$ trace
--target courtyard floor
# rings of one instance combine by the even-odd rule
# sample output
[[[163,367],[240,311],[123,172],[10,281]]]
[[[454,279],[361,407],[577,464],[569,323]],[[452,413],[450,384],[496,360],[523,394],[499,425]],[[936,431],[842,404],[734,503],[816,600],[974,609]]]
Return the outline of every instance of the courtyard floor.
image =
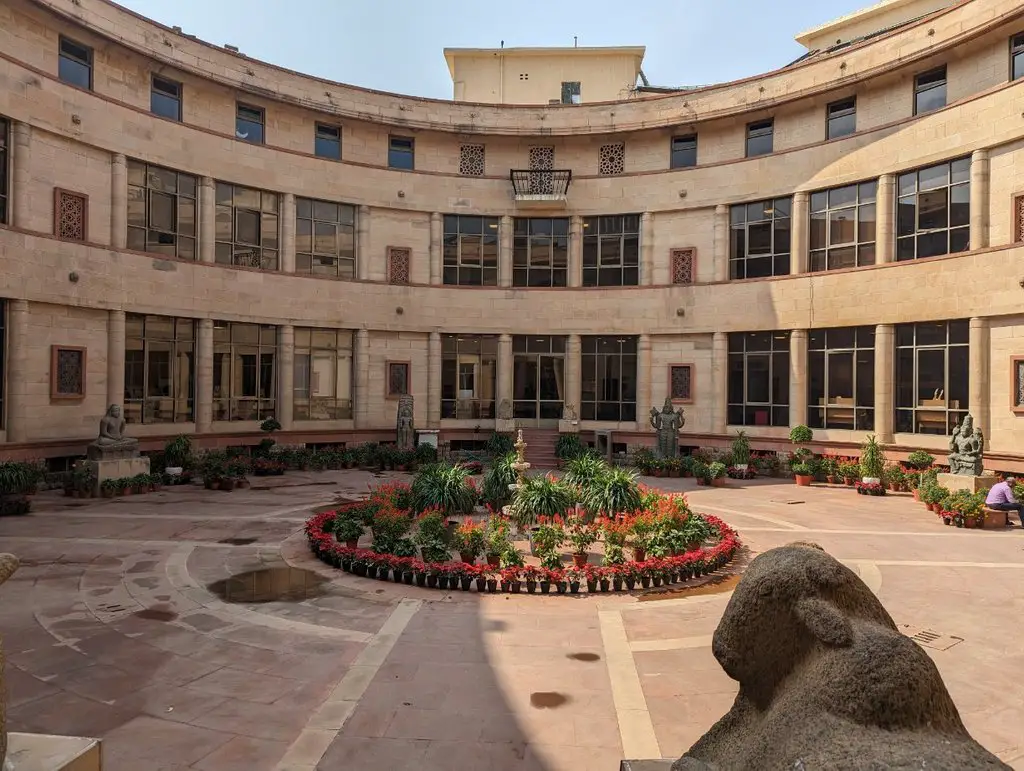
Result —
[[[345,471],[255,480],[253,488],[224,494],[193,487],[109,500],[78,501],[50,493],[37,496],[32,516],[0,519],[0,550],[17,553],[24,565],[0,591],[0,633],[5,643],[10,730],[103,738],[105,771],[325,771],[346,768],[613,771],[622,757],[677,757],[730,707],[736,689],[712,657],[709,640],[729,596],[726,586],[708,593],[561,597],[453,594],[357,578],[313,561],[300,528],[312,509],[392,476]],[[857,571],[900,624],[939,634],[925,649],[934,658],[972,736],[1014,768],[1024,769],[1019,707],[1024,701],[1024,652],[1019,645],[1024,606],[1024,533],[1019,526],[1000,532],[949,528],[906,495],[864,498],[845,488],[801,488],[781,480],[732,482],[724,489],[695,487],[692,480],[650,479],[659,489],[688,491],[691,506],[729,521],[753,553],[796,540],[815,541]]]

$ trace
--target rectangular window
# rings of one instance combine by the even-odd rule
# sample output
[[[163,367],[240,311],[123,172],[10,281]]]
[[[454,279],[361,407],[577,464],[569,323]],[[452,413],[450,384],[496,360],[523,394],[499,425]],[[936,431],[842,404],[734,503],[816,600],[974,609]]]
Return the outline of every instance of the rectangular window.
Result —
[[[278,270],[279,229],[278,194],[226,183],[216,182],[215,259],[216,263],[256,268],[272,271]]]
[[[775,426],[784,427],[789,425],[790,332],[786,331],[751,333],[729,333],[728,338],[727,413],[729,425],[746,426]]]
[[[315,123],[315,131],[314,152],[317,157],[339,160],[341,159],[341,127]]]
[[[780,198],[746,204],[732,205],[730,213],[730,279],[743,279],[788,275],[790,271],[791,232],[790,228],[791,198]]]
[[[697,134],[692,135],[672,137],[670,147],[670,169],[693,167],[697,165]]]
[[[1024,414],[1024,356],[1016,356],[1011,358],[1011,384],[1012,388],[1011,399],[1011,409],[1017,414]],[[0,361],[0,374],[2,374],[2,361]],[[0,301],[0,311],[2,311],[2,301]],[[0,343],[2,343],[2,335],[0,335]],[[2,328],[0,328],[0,333],[2,333]]]
[[[93,49],[60,35],[59,42],[58,76],[61,81],[91,91],[93,84]]]
[[[626,337],[604,336],[582,336],[581,341],[581,395],[580,420],[626,422],[636,421],[637,363],[638,338],[634,336]]]
[[[413,138],[395,136],[389,136],[388,155],[388,167],[396,169],[407,170],[413,170],[415,167],[414,161],[415,153],[415,146]]]
[[[946,65],[915,76],[914,83],[914,115],[924,114],[941,108],[946,105]]]
[[[895,431],[903,433],[949,435],[967,413],[969,398],[969,322],[965,320],[897,325],[895,329],[896,360],[895,365]]]
[[[833,139],[855,133],[856,129],[856,97],[851,98],[829,104],[827,108],[827,139]]]
[[[1010,79],[1015,80],[1024,77],[1024,32],[1013,37],[1010,42]]]
[[[875,330],[873,326],[810,330],[808,339],[808,426],[812,428],[862,430],[871,431],[874,427],[874,374]]]
[[[636,214],[584,217],[583,224],[583,266],[582,285],[586,287],[605,286],[639,286],[640,224],[641,216]]]
[[[495,419],[496,374],[498,351],[498,337],[494,335],[453,335],[447,334],[442,336],[441,388],[441,415],[443,419],[486,420]]]
[[[387,397],[395,397],[410,394],[410,366],[409,362],[387,362]]]
[[[693,399],[693,366],[690,364],[674,364],[669,366],[669,394],[672,401],[675,402],[692,403]]]
[[[50,392],[50,400],[79,400],[84,398],[86,394],[86,349],[81,347],[73,347],[53,345],[51,349]]]
[[[236,138],[240,140],[255,144],[264,144],[265,112],[263,108],[236,103]]]
[[[353,372],[353,354],[354,332],[347,330],[308,328],[297,327],[294,332],[295,344],[293,374],[294,418],[298,420],[340,420],[352,418]]]
[[[194,421],[195,377],[196,323],[193,319],[127,314],[125,322],[125,361],[124,412],[125,420],[130,423],[185,423]]]
[[[6,373],[5,367],[6,347],[6,301],[0,297],[0,429],[5,428],[5,417]]]
[[[0,117],[0,224],[9,224],[9,149],[9,142],[10,124],[7,119]]]
[[[581,104],[581,82],[562,82],[560,100],[561,104]]]
[[[355,260],[356,206],[302,198],[296,198],[296,261],[295,272],[301,274],[320,275],[350,279],[355,278]]]
[[[127,216],[128,231],[127,244],[129,249],[189,260],[197,260],[197,177],[165,168],[130,159],[127,162],[128,183]]]
[[[489,217],[454,215],[445,215],[443,221],[443,283],[447,285],[470,286],[498,286],[498,239],[499,217]]]
[[[218,421],[261,421],[274,416],[276,409],[277,326],[214,321],[213,330],[214,343],[213,364],[213,420]]]
[[[182,121],[182,84],[153,74],[151,81],[151,113],[178,122]]]
[[[812,272],[872,265],[875,261],[877,180],[812,193],[810,197],[810,239],[809,268]]]
[[[513,228],[513,287],[567,287],[569,237],[569,218],[515,218]]]
[[[773,139],[774,123],[773,119],[766,120],[748,124],[746,134],[746,157],[752,157],[773,153]]]
[[[970,247],[970,158],[967,157],[899,175],[897,188],[896,261],[904,261],[967,251]]]

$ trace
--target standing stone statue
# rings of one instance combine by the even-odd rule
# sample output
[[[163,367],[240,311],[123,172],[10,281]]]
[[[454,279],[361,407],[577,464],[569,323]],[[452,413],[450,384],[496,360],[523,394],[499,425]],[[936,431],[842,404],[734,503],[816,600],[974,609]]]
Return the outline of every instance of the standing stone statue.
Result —
[[[92,460],[106,460],[137,457],[139,453],[138,440],[124,436],[126,424],[119,405],[111,404],[104,416],[100,421],[98,438],[87,447],[87,459]]]
[[[2,645],[2,640],[0,640],[0,769],[4,768],[4,762],[6,757],[7,743],[6,720],[6,694],[4,682],[4,661]],[[0,586],[18,569],[19,560],[12,554],[0,554]]]
[[[414,400],[412,395],[402,395],[399,399],[397,417],[397,432],[396,443],[399,449],[404,450],[410,450],[414,448],[415,442],[415,435],[413,423],[414,415]]]
[[[955,428],[950,438],[948,459],[951,474],[973,476],[981,476],[983,469],[983,460],[984,438],[981,431],[973,426],[973,419],[969,412],[964,418],[960,426]]]
[[[671,398],[666,398],[662,409],[660,413],[656,408],[652,408],[650,414],[650,423],[657,433],[657,450],[660,458],[675,458],[678,454],[678,445],[677,436],[679,429],[686,424],[682,408],[677,411],[672,408]]]

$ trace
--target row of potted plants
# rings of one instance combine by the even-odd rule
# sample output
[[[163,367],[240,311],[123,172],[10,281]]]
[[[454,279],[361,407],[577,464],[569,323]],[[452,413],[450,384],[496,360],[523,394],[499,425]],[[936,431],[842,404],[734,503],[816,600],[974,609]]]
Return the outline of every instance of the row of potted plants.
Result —
[[[0,516],[11,515],[22,515],[30,512],[32,504],[32,498],[45,477],[45,466],[40,462],[28,461],[5,461],[0,463]]]
[[[159,490],[164,482],[163,474],[140,474],[132,477],[128,477],[103,480],[100,484],[100,494],[106,498],[138,494]]]

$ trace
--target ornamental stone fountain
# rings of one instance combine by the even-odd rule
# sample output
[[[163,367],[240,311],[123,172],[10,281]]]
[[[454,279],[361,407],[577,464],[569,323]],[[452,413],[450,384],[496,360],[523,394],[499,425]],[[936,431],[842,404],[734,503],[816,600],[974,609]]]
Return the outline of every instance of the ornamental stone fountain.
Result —
[[[519,489],[525,480],[525,472],[531,468],[531,464],[526,461],[525,456],[525,451],[527,444],[524,439],[522,430],[520,428],[517,433],[517,440],[514,445],[516,452],[516,459],[514,463],[510,464],[511,468],[516,472],[517,479],[516,483],[509,486],[509,489],[514,492]]]

